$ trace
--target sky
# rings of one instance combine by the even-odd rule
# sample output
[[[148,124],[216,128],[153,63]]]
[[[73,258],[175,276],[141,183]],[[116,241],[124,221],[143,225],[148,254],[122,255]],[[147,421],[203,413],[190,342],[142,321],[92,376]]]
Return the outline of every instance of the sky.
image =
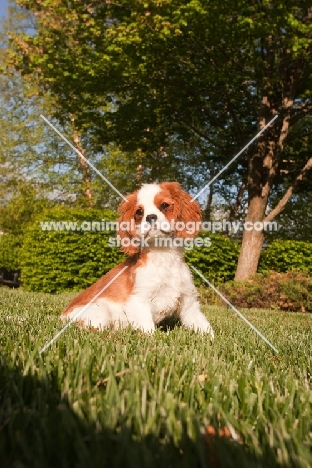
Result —
[[[6,16],[6,12],[8,4],[8,1],[6,0],[0,0],[0,18],[1,18],[5,16]]]

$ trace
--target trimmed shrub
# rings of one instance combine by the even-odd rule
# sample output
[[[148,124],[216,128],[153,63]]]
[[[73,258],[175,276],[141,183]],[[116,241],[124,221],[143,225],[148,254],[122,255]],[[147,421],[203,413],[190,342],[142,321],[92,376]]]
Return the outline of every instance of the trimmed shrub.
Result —
[[[196,268],[210,281],[224,282],[233,279],[235,274],[239,251],[239,245],[230,239],[217,234],[210,234],[209,237],[211,241],[210,247],[195,247],[191,250],[185,251],[185,255],[186,261],[189,266],[193,265]],[[203,280],[193,271],[194,281],[197,286],[203,284]]]
[[[274,240],[261,254],[261,256],[258,271],[263,272],[271,270],[282,273],[292,270],[296,270],[302,272],[306,272],[312,275],[312,243],[302,241],[290,240]]]
[[[78,290],[86,288],[125,258],[118,247],[112,247],[109,243],[109,238],[116,235],[114,231],[91,230],[91,223],[95,221],[101,225],[102,221],[116,221],[116,214],[108,210],[73,208],[58,206],[44,212],[27,228],[21,249],[22,238],[5,235],[0,236],[0,267],[15,271],[22,270],[22,282],[25,289],[35,291],[54,292]],[[209,234],[210,246],[195,247],[185,251],[185,258],[189,266],[194,266],[210,281],[221,283],[234,279],[239,251],[239,245],[230,239],[217,234]],[[294,269],[312,274],[312,244],[300,241],[281,241],[275,240],[261,255],[259,271],[264,273],[271,269],[281,273]],[[281,305],[284,287],[282,283],[273,291],[279,296],[266,298],[267,292],[260,280],[249,283],[229,286],[232,300],[238,295],[238,305],[245,307],[287,307]],[[297,309],[310,310],[309,300],[309,283],[296,281],[292,284],[286,281],[287,285],[286,304],[301,304],[293,306]],[[80,230],[73,230],[71,226],[61,228],[58,223],[58,230],[52,230],[48,223],[54,222],[59,223],[64,221],[76,223]],[[197,286],[204,285],[203,280],[193,271],[194,281]],[[306,296],[306,300],[298,299],[301,293]]]
[[[21,247],[22,243],[22,235],[5,234],[1,234],[0,237],[0,270],[4,269],[8,271],[15,272],[20,271],[20,264],[19,260]]]
[[[249,308],[257,308],[278,309],[287,311],[312,312],[312,278],[306,273],[302,273],[291,271],[283,273],[272,272],[259,273],[250,279],[243,281],[231,281],[224,284],[220,284],[218,288],[232,304],[238,307]],[[206,288],[201,288],[200,292],[205,303],[208,304],[225,305],[212,289]]]
[[[27,230],[25,234],[20,260],[22,271],[22,285],[27,290],[48,292],[53,293],[63,291],[81,290],[92,284],[99,278],[117,264],[121,262],[124,257],[117,247],[110,247],[109,239],[117,234],[113,231],[90,231],[93,221],[99,222],[100,226],[94,225],[94,228],[101,227],[102,220],[109,221],[116,221],[116,215],[111,211],[58,206],[42,213]],[[61,221],[77,223],[78,229],[73,230],[73,224],[61,229]],[[58,230],[52,229],[50,222],[57,223]]]
[[[26,231],[21,256],[22,278],[23,287],[27,290],[48,292],[52,293],[64,291],[80,290],[86,288],[124,259],[124,255],[120,252],[118,247],[112,247],[109,243],[109,237],[115,237],[115,231],[90,231],[91,221],[116,221],[116,215],[110,211],[88,210],[58,206],[42,213]],[[238,246],[229,239],[218,235],[210,235],[211,245],[208,247],[196,247],[185,252],[186,260],[189,265],[194,265],[209,280],[225,281],[233,278],[238,255]],[[202,284],[202,280],[194,271],[194,279],[197,285]],[[81,230],[73,230],[74,224],[64,226],[63,221],[76,224]],[[58,229],[52,229],[51,221],[55,223]]]

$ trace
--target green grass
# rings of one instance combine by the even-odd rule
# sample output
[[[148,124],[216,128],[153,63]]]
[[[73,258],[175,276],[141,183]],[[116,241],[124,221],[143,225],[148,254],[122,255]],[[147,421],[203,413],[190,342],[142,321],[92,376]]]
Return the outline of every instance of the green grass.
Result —
[[[0,288],[0,338],[1,342],[0,383],[0,467],[91,467],[191,467],[312,467],[312,365],[311,361],[312,315],[255,310],[244,311],[245,316],[276,346],[280,353],[277,357],[230,309],[213,307],[205,309],[215,331],[215,339],[212,345],[207,338],[178,327],[168,331],[158,330],[152,337],[133,330],[95,332],[72,326],[40,357],[38,352],[62,327],[59,314],[72,296],[68,294],[57,295],[37,294]],[[202,434],[208,425],[233,428],[240,440],[221,437],[207,441]]]

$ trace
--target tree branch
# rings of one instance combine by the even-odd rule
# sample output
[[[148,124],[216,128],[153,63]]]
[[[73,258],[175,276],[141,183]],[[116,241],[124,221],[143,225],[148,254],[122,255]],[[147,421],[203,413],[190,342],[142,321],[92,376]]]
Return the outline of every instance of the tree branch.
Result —
[[[210,221],[211,217],[211,211],[213,195],[213,184],[211,184],[210,187],[209,194],[207,198],[207,203],[203,214],[204,220]],[[210,177],[211,179],[214,177],[215,173],[215,169],[213,166],[210,173]]]
[[[310,101],[310,103],[305,105],[305,106],[296,107],[294,110],[295,111],[294,115],[291,116],[290,121],[290,126],[294,125],[297,122],[310,112],[312,111],[312,104]]]
[[[286,192],[282,198],[273,210],[264,218],[264,222],[269,222],[273,220],[285,207],[288,201],[289,201],[293,194],[295,190],[302,180],[304,176],[312,167],[312,157],[311,157],[306,164],[294,181],[292,185],[288,188]]]
[[[226,151],[226,149],[224,146],[216,145],[216,142],[214,141],[206,135],[207,134],[198,129],[194,126],[188,122],[184,121],[186,120],[181,119],[181,123],[182,121],[184,125],[190,129],[197,135],[204,139],[215,147],[224,151]]]
[[[93,193],[91,187],[91,174],[90,169],[86,161],[82,157],[78,155],[78,162],[82,173],[83,181],[86,187],[84,191],[85,195],[91,202],[94,198]],[[75,124],[75,119],[72,114],[70,117],[72,123],[73,129],[73,140],[77,149],[78,149],[80,153],[84,156],[84,149],[81,140],[80,135]]]
[[[236,199],[235,203],[232,205],[229,216],[229,221],[234,221],[239,208],[240,207],[244,192],[246,188],[246,184],[244,181],[239,188]]]

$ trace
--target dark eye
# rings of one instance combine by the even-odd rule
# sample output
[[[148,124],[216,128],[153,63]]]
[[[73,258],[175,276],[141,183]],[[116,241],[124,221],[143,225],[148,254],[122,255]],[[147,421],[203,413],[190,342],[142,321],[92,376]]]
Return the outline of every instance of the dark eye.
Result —
[[[136,215],[141,216],[143,215],[143,209],[140,208],[136,210]]]
[[[169,206],[169,204],[167,203],[163,203],[160,205],[160,209],[162,210],[166,210]]]

